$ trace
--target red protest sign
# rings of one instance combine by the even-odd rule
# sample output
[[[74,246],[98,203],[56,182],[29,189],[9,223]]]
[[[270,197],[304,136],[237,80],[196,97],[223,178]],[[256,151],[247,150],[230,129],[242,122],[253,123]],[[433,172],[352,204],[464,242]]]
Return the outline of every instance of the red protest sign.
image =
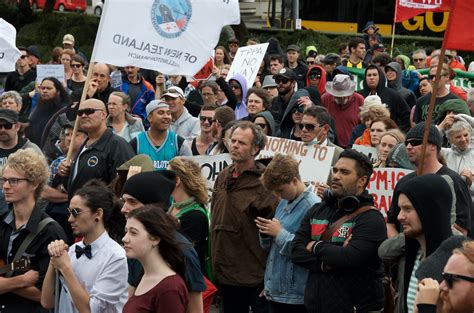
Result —
[[[194,80],[198,81],[202,81],[207,80],[211,77],[214,64],[214,58],[212,57],[210,57],[206,64],[205,64],[201,70],[196,73],[193,77]]]

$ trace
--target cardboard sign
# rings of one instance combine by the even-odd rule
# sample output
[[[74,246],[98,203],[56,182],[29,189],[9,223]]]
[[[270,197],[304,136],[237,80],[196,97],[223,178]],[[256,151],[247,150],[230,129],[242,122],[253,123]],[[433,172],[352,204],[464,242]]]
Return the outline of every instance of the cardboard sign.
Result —
[[[374,198],[375,206],[380,209],[385,218],[390,207],[395,187],[401,178],[410,173],[414,171],[411,170],[394,168],[375,168],[369,182],[367,188],[370,194],[372,194]]]
[[[209,188],[213,188],[215,181],[222,170],[229,165],[231,165],[233,162],[230,156],[227,152],[226,154],[212,155],[207,155],[186,157],[196,162],[200,165],[202,174],[207,180]]]
[[[41,85],[42,80],[47,77],[53,77],[57,78],[60,82],[66,82],[65,75],[64,65],[60,64],[41,64],[37,65],[37,77],[36,82]]]
[[[246,80],[248,88],[251,88],[255,80],[261,63],[268,47],[269,43],[263,43],[265,44],[260,44],[241,47],[237,50],[236,55],[233,61],[230,69],[227,76],[227,82],[231,78],[236,74],[240,74],[244,76]]]
[[[360,145],[356,145],[354,144],[351,148],[365,155],[369,158],[372,163],[375,163],[378,159],[378,153],[377,148],[373,147]]]
[[[257,157],[257,159],[269,158],[278,153],[292,155],[297,161],[298,159],[300,165],[299,170],[301,177],[304,182],[326,182],[328,178],[334,154],[334,148],[332,147],[316,145],[307,145],[302,142],[275,137],[267,136],[267,144]]]

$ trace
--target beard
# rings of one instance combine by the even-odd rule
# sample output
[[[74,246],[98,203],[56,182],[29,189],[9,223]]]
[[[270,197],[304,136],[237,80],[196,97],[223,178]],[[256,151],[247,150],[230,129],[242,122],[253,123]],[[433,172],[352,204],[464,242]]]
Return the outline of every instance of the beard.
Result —
[[[60,102],[59,95],[57,95],[57,96],[51,99],[39,99],[37,106],[35,111],[40,114],[53,114],[58,111],[61,107],[62,105]]]

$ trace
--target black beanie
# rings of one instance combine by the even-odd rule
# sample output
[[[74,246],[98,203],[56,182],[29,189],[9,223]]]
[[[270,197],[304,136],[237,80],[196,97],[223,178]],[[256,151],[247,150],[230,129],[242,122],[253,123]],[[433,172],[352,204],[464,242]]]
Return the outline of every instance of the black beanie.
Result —
[[[406,140],[413,139],[423,139],[424,130],[425,124],[425,122],[421,122],[417,124],[414,127],[409,130],[406,136]],[[435,145],[440,149],[442,146],[442,138],[438,130],[435,125],[431,124],[430,127],[428,139],[428,142]]]
[[[158,170],[160,171],[144,172],[134,175],[125,182],[123,190],[123,194],[127,194],[133,197],[145,205],[148,204],[159,204],[163,205],[165,210],[170,206],[170,198],[176,184],[176,176],[175,172],[168,170]]]

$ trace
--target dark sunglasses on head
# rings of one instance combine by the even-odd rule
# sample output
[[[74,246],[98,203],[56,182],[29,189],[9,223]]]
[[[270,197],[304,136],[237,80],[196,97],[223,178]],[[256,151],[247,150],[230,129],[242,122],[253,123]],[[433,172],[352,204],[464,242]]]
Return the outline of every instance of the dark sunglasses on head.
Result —
[[[421,139],[410,139],[405,141],[405,146],[409,146],[407,145],[409,144],[414,147],[421,145],[423,142],[423,140]]]
[[[214,119],[210,117],[201,116],[199,117],[201,122],[203,123],[207,120],[209,124],[212,124],[214,121]]]
[[[291,111],[292,114],[297,113],[295,112],[302,113],[303,113],[305,109],[306,108],[302,105],[301,105],[297,107],[294,107]]]
[[[101,109],[87,108],[85,109],[81,109],[77,111],[77,115],[79,116],[83,116],[84,114],[86,115],[90,115],[96,112],[97,111],[104,111]]]
[[[320,79],[321,78],[321,74],[315,73],[314,74],[310,74],[309,77],[310,80]]]
[[[470,282],[474,282],[474,277],[471,277],[462,275],[447,273],[443,272],[442,275],[443,278],[450,290],[451,288],[452,290],[454,282],[458,280],[462,280]]]
[[[67,215],[68,217],[72,215],[75,218],[79,215],[89,210],[82,210],[78,208],[67,208]]]
[[[71,64],[71,67],[74,68],[78,68],[82,67],[82,64]]]
[[[276,85],[277,84],[281,84],[279,83],[286,84],[289,82],[289,79],[280,77],[279,77],[275,78]]]
[[[254,123],[257,125],[262,129],[265,129],[266,128],[266,124],[264,123]]]
[[[311,132],[315,129],[317,125],[311,124],[307,124],[302,123],[298,124],[298,125],[301,130],[305,129]]]
[[[12,129],[13,125],[12,123],[3,123],[5,124],[0,124],[0,130],[1,128],[9,130]]]

